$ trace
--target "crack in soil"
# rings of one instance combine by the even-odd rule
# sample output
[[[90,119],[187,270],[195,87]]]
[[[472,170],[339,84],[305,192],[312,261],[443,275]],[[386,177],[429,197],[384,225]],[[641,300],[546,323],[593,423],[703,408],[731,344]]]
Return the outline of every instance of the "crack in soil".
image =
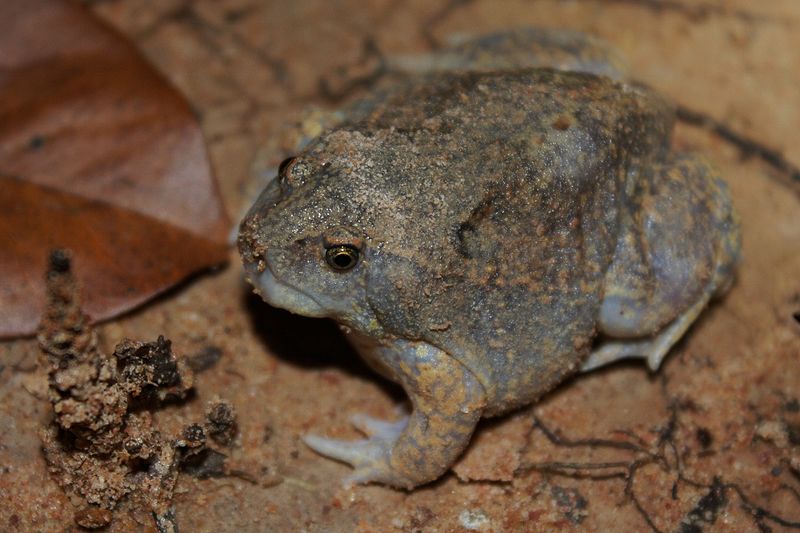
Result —
[[[710,525],[714,523],[719,512],[729,503],[728,494],[733,491],[739,498],[741,507],[752,517],[754,525],[762,531],[770,531],[767,521],[787,528],[800,529],[800,523],[780,516],[754,503],[737,483],[726,483],[721,476],[715,476],[711,484],[707,484],[691,479],[685,475],[674,434],[679,424],[679,414],[683,408],[672,401],[669,418],[661,429],[655,446],[650,446],[629,431],[621,430],[615,432],[629,437],[633,441],[622,441],[598,438],[572,439],[561,436],[557,431],[550,429],[537,415],[533,416],[533,424],[521,452],[525,452],[530,446],[533,433],[538,430],[556,447],[576,448],[585,447],[596,449],[604,448],[628,451],[635,455],[631,460],[607,462],[536,462],[520,464],[514,476],[533,470],[549,474],[579,479],[602,480],[616,478],[625,480],[625,495],[651,529],[657,533],[664,532],[656,524],[635,493],[634,484],[636,473],[643,467],[656,464],[665,472],[677,474],[672,490],[672,498],[677,500],[679,483],[707,491],[681,521],[679,532],[686,533],[702,531],[703,524]],[[777,490],[788,490],[797,496],[798,490],[785,484]]]
[[[658,12],[668,11],[680,14],[695,22],[704,21],[713,16],[733,18],[748,22],[773,23],[786,23],[773,17],[744,10],[731,10],[719,5],[704,3],[688,4],[675,0],[603,0],[599,3],[612,4],[623,4],[643,7]],[[596,0],[581,0],[585,2]]]
[[[786,176],[793,182],[800,184],[800,169],[787,160],[781,151],[770,148],[756,139],[751,138],[736,131],[723,122],[719,121],[708,115],[679,105],[677,109],[677,118],[684,123],[702,128],[719,137],[739,150],[744,158],[757,157],[769,166]]]

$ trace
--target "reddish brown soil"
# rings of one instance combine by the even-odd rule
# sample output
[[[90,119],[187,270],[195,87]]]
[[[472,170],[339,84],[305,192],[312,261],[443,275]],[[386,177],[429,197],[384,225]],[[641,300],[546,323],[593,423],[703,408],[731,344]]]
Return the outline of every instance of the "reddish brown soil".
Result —
[[[332,324],[273,310],[248,293],[235,252],[227,269],[181,286],[137,312],[99,328],[107,351],[123,337],[150,340],[165,334],[178,354],[223,354],[215,364],[195,376],[196,395],[187,404],[170,406],[153,417],[165,434],[203,417],[207,402],[217,394],[231,401],[237,411],[240,431],[228,465],[242,475],[203,480],[184,474],[179,477],[174,500],[176,520],[183,531],[703,531],[789,531],[800,518],[800,184],[712,132],[686,124],[679,126],[675,143],[708,154],[729,182],[743,225],[744,259],[737,282],[726,299],[714,305],[654,376],[637,364],[619,365],[568,381],[533,408],[484,424],[453,475],[410,493],[374,486],[343,490],[339,483],[349,468],[313,454],[298,438],[306,432],[356,438],[346,419],[356,411],[387,418],[403,395],[369,371],[343,342]],[[370,69],[363,50],[369,39],[386,55],[423,53],[454,32],[478,33],[520,25],[567,27],[600,35],[620,49],[636,78],[651,84],[685,107],[703,113],[800,166],[800,32],[800,4],[795,0],[570,0],[376,1],[94,0],[93,9],[137,43],[150,59],[185,93],[200,116],[227,207],[236,217],[264,181],[264,173],[283,158],[288,128],[312,105],[334,107],[331,95],[347,98],[357,95],[361,85],[348,83]],[[0,531],[65,531],[73,526],[74,505],[47,473],[37,431],[49,420],[46,371],[36,369],[38,348],[33,340],[0,343]],[[154,531],[147,510],[123,504],[110,527],[111,531]]]

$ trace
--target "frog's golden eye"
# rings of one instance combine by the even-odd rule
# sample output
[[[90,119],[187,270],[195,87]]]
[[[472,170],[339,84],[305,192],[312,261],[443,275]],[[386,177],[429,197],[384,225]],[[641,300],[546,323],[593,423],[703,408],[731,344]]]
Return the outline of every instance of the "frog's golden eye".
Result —
[[[333,269],[337,271],[346,271],[355,267],[358,262],[360,253],[357,247],[351,245],[343,244],[341,245],[336,245],[326,248],[325,258],[328,265]]]

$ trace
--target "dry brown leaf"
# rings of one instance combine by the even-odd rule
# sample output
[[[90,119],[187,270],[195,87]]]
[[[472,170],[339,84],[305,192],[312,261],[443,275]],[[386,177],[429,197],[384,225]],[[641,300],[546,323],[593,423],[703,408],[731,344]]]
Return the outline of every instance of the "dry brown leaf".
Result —
[[[0,337],[33,333],[44,305],[44,275],[48,251],[56,247],[72,249],[84,294],[86,312],[95,319],[104,319],[130,309],[197,270],[226,261],[228,221],[214,181],[201,132],[188,104],[140,55],[137,50],[78,3],[66,0],[4,0],[0,6],[0,247]]]

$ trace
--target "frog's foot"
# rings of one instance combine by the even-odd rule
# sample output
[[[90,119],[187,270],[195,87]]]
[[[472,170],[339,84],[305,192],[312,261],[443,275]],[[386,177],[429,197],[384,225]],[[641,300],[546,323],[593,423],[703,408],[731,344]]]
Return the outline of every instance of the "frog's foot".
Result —
[[[354,472],[344,480],[346,484],[377,482],[400,488],[409,489],[434,480],[446,472],[466,447],[487,402],[484,388],[473,374],[457,360],[442,350],[426,343],[397,340],[385,347],[381,362],[386,365],[387,374],[394,376],[407,393],[413,409],[409,415],[394,422],[387,422],[360,415],[352,419],[355,426],[368,435],[368,439],[357,441],[342,441],[307,435],[304,442],[318,453],[354,466]]]
[[[343,480],[343,485],[348,486],[373,482],[384,483],[397,486],[404,484],[404,480],[399,480],[390,465],[390,453],[401,434],[408,424],[409,416],[404,416],[397,421],[389,422],[358,414],[352,417],[351,421],[356,428],[366,434],[370,438],[354,441],[332,439],[311,435],[303,436],[303,441],[314,451],[329,458],[344,462],[354,467],[354,472]]]
[[[602,343],[590,354],[581,367],[581,372],[587,372],[608,364],[627,358],[640,358],[645,359],[650,370],[657,371],[671,347],[681,338],[705,307],[710,299],[711,291],[709,290],[685,312],[654,337],[642,340],[609,340]]]

